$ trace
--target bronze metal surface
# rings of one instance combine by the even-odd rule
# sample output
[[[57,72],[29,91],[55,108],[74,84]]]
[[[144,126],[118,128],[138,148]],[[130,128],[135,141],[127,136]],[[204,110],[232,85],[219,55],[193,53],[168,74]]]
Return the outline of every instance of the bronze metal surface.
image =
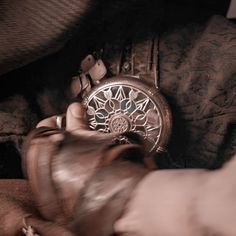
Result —
[[[114,132],[117,133],[122,133],[130,131],[140,134],[144,139],[147,150],[151,152],[154,151],[160,151],[164,150],[170,136],[171,124],[171,115],[169,107],[164,98],[155,87],[149,85],[141,79],[125,76],[116,76],[116,77],[105,79],[97,86],[95,86],[85,98],[83,102],[87,109],[87,115],[90,128],[96,130],[106,133]]]

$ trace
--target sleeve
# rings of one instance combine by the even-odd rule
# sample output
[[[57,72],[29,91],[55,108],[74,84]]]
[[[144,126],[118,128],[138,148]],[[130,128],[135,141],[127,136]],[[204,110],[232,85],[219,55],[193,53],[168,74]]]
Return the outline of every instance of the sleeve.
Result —
[[[9,71],[20,67],[38,59],[41,57],[54,53],[58,50],[67,42],[72,31],[81,19],[82,14],[87,10],[89,0],[68,1],[64,0],[59,1],[55,0],[44,1],[42,0],[37,1],[31,0],[19,1],[15,0],[11,1],[3,0],[0,3],[0,74],[3,74]]]

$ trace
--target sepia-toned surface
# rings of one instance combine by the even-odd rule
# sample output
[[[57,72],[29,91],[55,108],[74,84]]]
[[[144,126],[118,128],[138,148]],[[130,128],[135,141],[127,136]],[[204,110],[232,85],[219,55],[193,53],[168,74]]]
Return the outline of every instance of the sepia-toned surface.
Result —
[[[235,151],[235,77],[235,48],[236,42],[235,38],[236,26],[219,16],[213,18],[207,23],[200,26],[193,25],[181,27],[162,34],[160,46],[160,88],[170,105],[173,116],[173,131],[169,147],[170,159],[166,162],[166,158],[157,164],[162,168],[183,167],[193,167],[216,168],[229,159]],[[59,69],[53,63],[51,67],[47,67],[48,60],[46,58],[37,64],[20,70],[2,78],[0,109],[0,139],[1,143],[0,176],[9,178],[22,176],[20,164],[20,153],[22,142],[25,136],[40,118],[64,112],[69,101],[66,90],[70,83],[70,77],[59,77]],[[61,67],[61,71],[65,71],[68,65],[66,63],[65,70]]]

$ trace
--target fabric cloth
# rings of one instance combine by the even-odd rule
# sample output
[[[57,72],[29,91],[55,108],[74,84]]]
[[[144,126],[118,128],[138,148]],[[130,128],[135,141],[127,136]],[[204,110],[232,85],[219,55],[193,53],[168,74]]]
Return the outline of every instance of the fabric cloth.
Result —
[[[0,236],[14,236],[23,235],[22,228],[33,224],[36,229],[37,227],[37,232],[42,236],[60,235],[67,236],[75,236],[70,232],[69,232],[61,226],[51,222],[43,220],[36,208],[32,193],[29,186],[28,181],[20,179],[8,180],[10,179],[0,180],[0,217],[1,221],[0,230]]]
[[[21,1],[14,0],[12,1],[2,0],[0,3],[0,40],[1,44],[0,51],[0,74],[6,73],[10,70],[17,68],[44,56],[57,51],[62,47],[69,38],[68,36],[77,24],[88,6],[88,0],[82,0],[78,1],[74,0],[68,2],[63,0],[58,1],[54,0],[46,1],[35,1],[31,0]]]
[[[235,134],[236,112],[236,80],[235,75],[236,69],[236,26],[220,16],[215,16],[209,20],[208,24],[198,27],[188,27],[169,32],[163,35],[160,45],[160,87],[162,92],[166,95],[171,106],[173,117],[173,133],[169,148],[172,158],[181,166],[195,168],[216,168],[232,157],[236,150],[236,138]]]
[[[21,1],[6,1],[0,1],[0,75],[23,66],[38,59],[54,53],[63,47],[70,38],[76,27],[83,17],[82,16],[87,10],[89,1],[84,0],[80,1],[35,1],[31,0]],[[28,132],[34,127],[39,120],[42,113],[47,106],[47,114],[58,112],[57,106],[49,103],[55,103],[59,95],[59,91],[52,90],[46,88],[40,93],[37,91],[42,90],[42,83],[36,81],[47,79],[41,73],[39,68],[34,68],[33,71],[24,71],[14,73],[1,77],[0,96],[0,178],[23,178],[20,165],[21,159],[20,154],[23,141]],[[42,75],[41,79],[37,80],[38,74]],[[36,70],[39,73],[35,76]],[[37,107],[40,103],[40,109]]]

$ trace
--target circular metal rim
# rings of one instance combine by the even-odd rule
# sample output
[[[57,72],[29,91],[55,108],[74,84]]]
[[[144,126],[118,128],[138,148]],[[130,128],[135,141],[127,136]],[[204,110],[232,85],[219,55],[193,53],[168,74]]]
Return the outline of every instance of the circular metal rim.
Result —
[[[162,130],[158,142],[155,144],[150,152],[162,152],[166,150],[166,147],[170,138],[172,127],[172,116],[169,105],[164,97],[159,91],[159,89],[155,88],[153,84],[152,86],[143,79],[130,76],[116,76],[111,78],[105,79],[100,83],[92,88],[90,92],[85,96],[82,102],[87,109],[87,105],[90,98],[91,97],[99,90],[110,86],[119,85],[131,85],[142,91],[144,93],[148,95],[149,95],[150,99],[156,104],[159,110],[160,115],[162,119]]]

